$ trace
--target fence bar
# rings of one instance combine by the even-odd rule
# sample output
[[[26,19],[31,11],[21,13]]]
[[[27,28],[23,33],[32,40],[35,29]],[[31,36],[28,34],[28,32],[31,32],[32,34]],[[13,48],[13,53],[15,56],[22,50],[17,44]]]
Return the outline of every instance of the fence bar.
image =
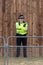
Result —
[[[9,45],[9,39],[12,38],[25,38],[23,37],[28,38],[43,38],[43,36],[9,36],[7,39],[7,45]],[[43,48],[43,46],[27,46],[24,47],[30,48]],[[13,48],[14,47],[23,47],[25,46],[8,46],[9,47]]]
[[[10,36],[7,38],[7,42],[3,36],[0,36],[0,39],[3,39],[4,42],[4,46],[0,46],[0,48],[4,48],[4,65],[8,65],[8,48],[14,48],[18,47],[23,48],[21,47],[32,48],[43,48],[43,46],[12,46],[8,45],[9,43],[9,39],[12,38],[20,38],[18,37],[24,38],[22,37],[29,38],[43,38],[43,36]]]
[[[4,46],[0,46],[0,48],[4,48]]]
[[[43,36],[9,36],[7,39],[7,55],[8,55],[8,48],[14,48],[18,47],[22,48],[20,47],[32,48],[43,48],[43,46],[13,46],[9,45],[9,39],[14,38],[25,38],[23,37],[28,38],[43,38]],[[7,56],[7,60],[8,60],[8,56]],[[7,65],[8,65],[8,61],[7,63]]]
[[[19,37],[24,38],[24,37],[27,38],[43,38],[43,36],[9,36],[8,39],[11,38],[21,38]]]
[[[5,54],[6,56],[5,47],[5,43],[6,45],[5,38],[2,36],[0,36],[0,39],[3,39],[4,43],[4,46],[0,46],[0,48],[4,48],[4,65],[6,65],[5,60],[6,62]]]
[[[7,39],[7,46],[8,44],[8,40],[11,38],[25,38],[23,37],[28,38],[43,38],[43,36],[9,36]]]
[[[8,51],[7,40],[5,40],[4,51],[4,65],[8,65],[8,57],[7,59],[8,55],[7,56]]]
[[[8,48],[18,48],[16,47],[24,48],[22,47],[31,48],[43,48],[43,46],[10,46],[9,44]]]

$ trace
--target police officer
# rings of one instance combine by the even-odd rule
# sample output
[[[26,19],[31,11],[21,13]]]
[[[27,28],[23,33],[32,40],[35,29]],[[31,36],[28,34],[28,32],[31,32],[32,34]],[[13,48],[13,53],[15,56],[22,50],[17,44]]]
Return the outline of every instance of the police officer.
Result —
[[[27,22],[24,21],[24,17],[25,16],[21,15],[18,17],[18,21],[16,23],[16,36],[26,36],[27,34],[27,33],[28,27],[27,29],[28,25]],[[16,40],[17,46],[21,46],[21,41],[22,43],[23,46],[27,46],[27,38],[25,37],[21,37],[23,38],[20,37],[18,38],[16,38]],[[27,57],[26,51],[26,47],[23,47],[23,56],[26,57]],[[19,57],[20,55],[20,47],[17,47],[17,53],[16,57]]]

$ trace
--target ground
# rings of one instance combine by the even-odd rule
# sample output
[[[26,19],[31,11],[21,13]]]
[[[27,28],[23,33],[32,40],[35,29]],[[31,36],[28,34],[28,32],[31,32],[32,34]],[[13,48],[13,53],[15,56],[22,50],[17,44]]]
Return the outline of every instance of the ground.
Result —
[[[43,57],[35,57],[29,58],[30,57],[26,58],[9,58],[8,61],[8,65],[43,65]],[[4,61],[3,63],[4,59],[0,59],[0,65],[4,65]]]

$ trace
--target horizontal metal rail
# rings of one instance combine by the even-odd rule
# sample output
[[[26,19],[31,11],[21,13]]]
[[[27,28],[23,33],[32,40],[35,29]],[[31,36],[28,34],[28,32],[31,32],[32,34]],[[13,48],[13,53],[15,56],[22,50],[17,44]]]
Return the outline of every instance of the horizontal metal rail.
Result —
[[[10,46],[6,46],[6,48],[18,48],[16,47],[24,48],[22,47],[31,48],[43,48],[43,46],[14,46],[8,45]],[[0,46],[0,48],[4,48],[4,46]]]
[[[7,47],[8,45],[10,37],[11,38],[25,38],[23,37],[28,38],[43,38],[43,36],[9,36],[7,39]]]
[[[9,36],[7,39],[7,43],[8,45],[8,40],[11,38],[25,38],[23,37],[28,38],[43,38],[43,36]]]
[[[9,36],[8,39],[11,38],[21,38],[19,37],[24,38],[24,37],[27,38],[43,38],[43,36]]]
[[[15,48],[20,47],[20,48],[24,47],[29,48],[43,48],[43,46],[9,46],[9,39],[12,38],[25,38],[23,37],[28,38],[43,38],[43,36],[10,36],[7,38],[7,42],[8,48]]]
[[[8,48],[18,48],[16,47],[24,48],[22,47],[31,48],[43,48],[43,46],[10,46],[9,44]]]
[[[0,48],[5,48],[5,46],[0,46]]]

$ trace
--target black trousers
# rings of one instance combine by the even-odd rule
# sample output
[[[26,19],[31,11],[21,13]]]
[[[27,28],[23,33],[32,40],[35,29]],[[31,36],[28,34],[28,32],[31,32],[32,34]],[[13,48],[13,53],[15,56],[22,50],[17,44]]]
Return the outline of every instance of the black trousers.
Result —
[[[17,46],[21,46],[21,41],[23,46],[27,46],[27,38],[17,38],[16,41]],[[27,51],[26,53],[26,47],[23,47],[23,56],[26,57],[27,57],[27,53],[26,55]],[[17,47],[17,53],[16,57],[19,57],[20,55],[20,47]],[[24,35],[16,34],[16,36],[26,36],[26,34]]]

